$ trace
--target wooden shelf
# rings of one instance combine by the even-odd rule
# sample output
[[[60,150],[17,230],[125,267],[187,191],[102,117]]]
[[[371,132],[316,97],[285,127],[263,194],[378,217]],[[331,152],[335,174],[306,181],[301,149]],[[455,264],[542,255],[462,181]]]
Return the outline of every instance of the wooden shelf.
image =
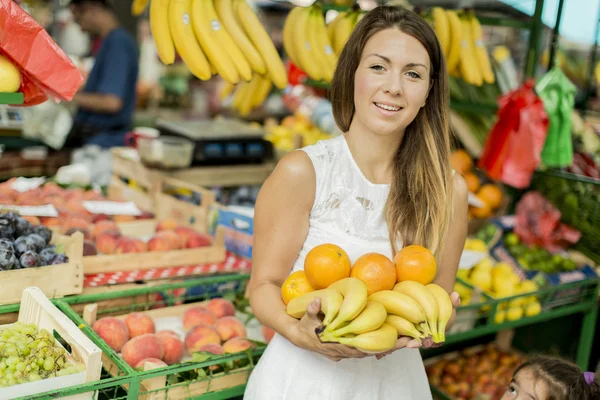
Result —
[[[0,93],[0,104],[15,105],[20,105],[24,103],[24,97],[23,93]]]

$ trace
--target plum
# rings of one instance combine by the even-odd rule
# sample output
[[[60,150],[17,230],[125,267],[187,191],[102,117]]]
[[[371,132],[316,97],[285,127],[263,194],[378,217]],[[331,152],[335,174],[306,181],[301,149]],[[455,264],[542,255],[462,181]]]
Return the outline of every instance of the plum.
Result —
[[[42,265],[51,265],[52,261],[56,255],[56,251],[53,245],[44,249],[39,253],[42,263]]]
[[[9,211],[9,212],[2,214],[0,217],[6,219],[10,220],[14,225],[19,217],[20,219],[20,216],[16,213],[12,211]]]
[[[8,249],[4,249],[0,250],[0,267],[4,270],[11,270],[15,269],[19,267],[17,258],[16,257],[13,251],[7,250]]]
[[[38,226],[34,226],[32,229],[32,233],[36,234],[42,237],[44,241],[46,244],[50,243],[52,236],[52,232],[49,228],[45,226],[40,225]]]
[[[36,234],[31,234],[26,237],[27,243],[33,246],[35,251],[38,252],[45,248],[47,243],[45,241],[40,235]]]
[[[14,252],[13,242],[7,239],[0,239],[0,249],[4,249],[9,250]]]
[[[28,242],[26,236],[21,236],[14,241],[13,245],[16,252],[19,256],[24,253],[28,251],[35,251],[35,246]]]
[[[32,226],[29,221],[26,220],[20,217],[18,218],[17,218],[14,224],[15,224],[16,230],[16,236],[20,237],[22,236],[26,236],[31,233],[32,233]]]
[[[4,218],[0,218],[0,238],[4,238],[8,239],[13,240],[16,232],[13,222],[8,219]]]
[[[32,268],[36,267],[40,264],[40,260],[39,255],[35,252],[30,250],[22,254],[19,261],[20,261],[21,266],[25,268]]]
[[[51,265],[54,265],[68,263],[69,261],[68,257],[64,254],[57,254],[52,260]]]

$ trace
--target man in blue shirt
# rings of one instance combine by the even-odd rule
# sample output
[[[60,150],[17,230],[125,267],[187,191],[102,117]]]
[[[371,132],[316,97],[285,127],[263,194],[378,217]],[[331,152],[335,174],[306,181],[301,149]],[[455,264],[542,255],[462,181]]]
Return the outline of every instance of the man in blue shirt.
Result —
[[[64,147],[79,147],[83,145],[96,145],[106,148],[125,145],[125,135],[130,129],[136,102],[136,87],[138,72],[138,51],[135,39],[120,25],[109,0],[71,0],[70,7],[75,20],[85,32],[101,38],[102,43],[96,57],[95,62],[84,87],[72,99],[78,106],[78,111],[74,119],[74,125]]]

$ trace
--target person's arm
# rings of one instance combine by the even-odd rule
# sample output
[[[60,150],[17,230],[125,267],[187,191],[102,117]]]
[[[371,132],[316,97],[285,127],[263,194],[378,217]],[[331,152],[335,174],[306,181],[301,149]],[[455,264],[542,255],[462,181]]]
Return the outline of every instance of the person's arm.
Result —
[[[105,114],[116,114],[123,108],[123,101],[118,97],[112,94],[94,93],[77,93],[73,98],[73,100],[78,106],[87,111]]]
[[[466,239],[468,230],[468,189],[462,176],[457,173],[453,177],[453,187],[454,191],[453,206],[453,216],[448,234],[439,256],[437,274],[434,282],[442,287],[451,295],[454,291],[454,286],[459,263]],[[456,313],[454,308],[451,320],[447,323],[447,330],[453,325],[455,319]],[[453,295],[453,303],[455,307],[461,304],[457,295]]]
[[[261,323],[271,328],[297,346],[320,353],[333,360],[349,357],[364,357],[364,353],[343,345],[321,343],[314,330],[321,324],[317,317],[320,303],[316,302],[310,305],[305,316],[299,321],[286,313],[286,307],[281,298],[281,286],[290,272],[307,237],[309,226],[309,216],[315,197],[316,178],[312,163],[308,156],[302,151],[296,151],[285,156],[261,188],[255,207],[252,271],[248,289],[252,311]]]

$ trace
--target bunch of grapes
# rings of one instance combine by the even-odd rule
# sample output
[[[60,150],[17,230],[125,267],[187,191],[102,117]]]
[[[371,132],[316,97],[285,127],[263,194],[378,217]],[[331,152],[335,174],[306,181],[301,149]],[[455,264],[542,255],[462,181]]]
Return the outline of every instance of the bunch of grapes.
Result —
[[[85,371],[85,365],[72,363],[68,358],[65,349],[56,343],[55,338],[45,329],[39,330],[35,324],[25,324],[19,322],[0,330],[0,388],[53,377],[69,375]]]

